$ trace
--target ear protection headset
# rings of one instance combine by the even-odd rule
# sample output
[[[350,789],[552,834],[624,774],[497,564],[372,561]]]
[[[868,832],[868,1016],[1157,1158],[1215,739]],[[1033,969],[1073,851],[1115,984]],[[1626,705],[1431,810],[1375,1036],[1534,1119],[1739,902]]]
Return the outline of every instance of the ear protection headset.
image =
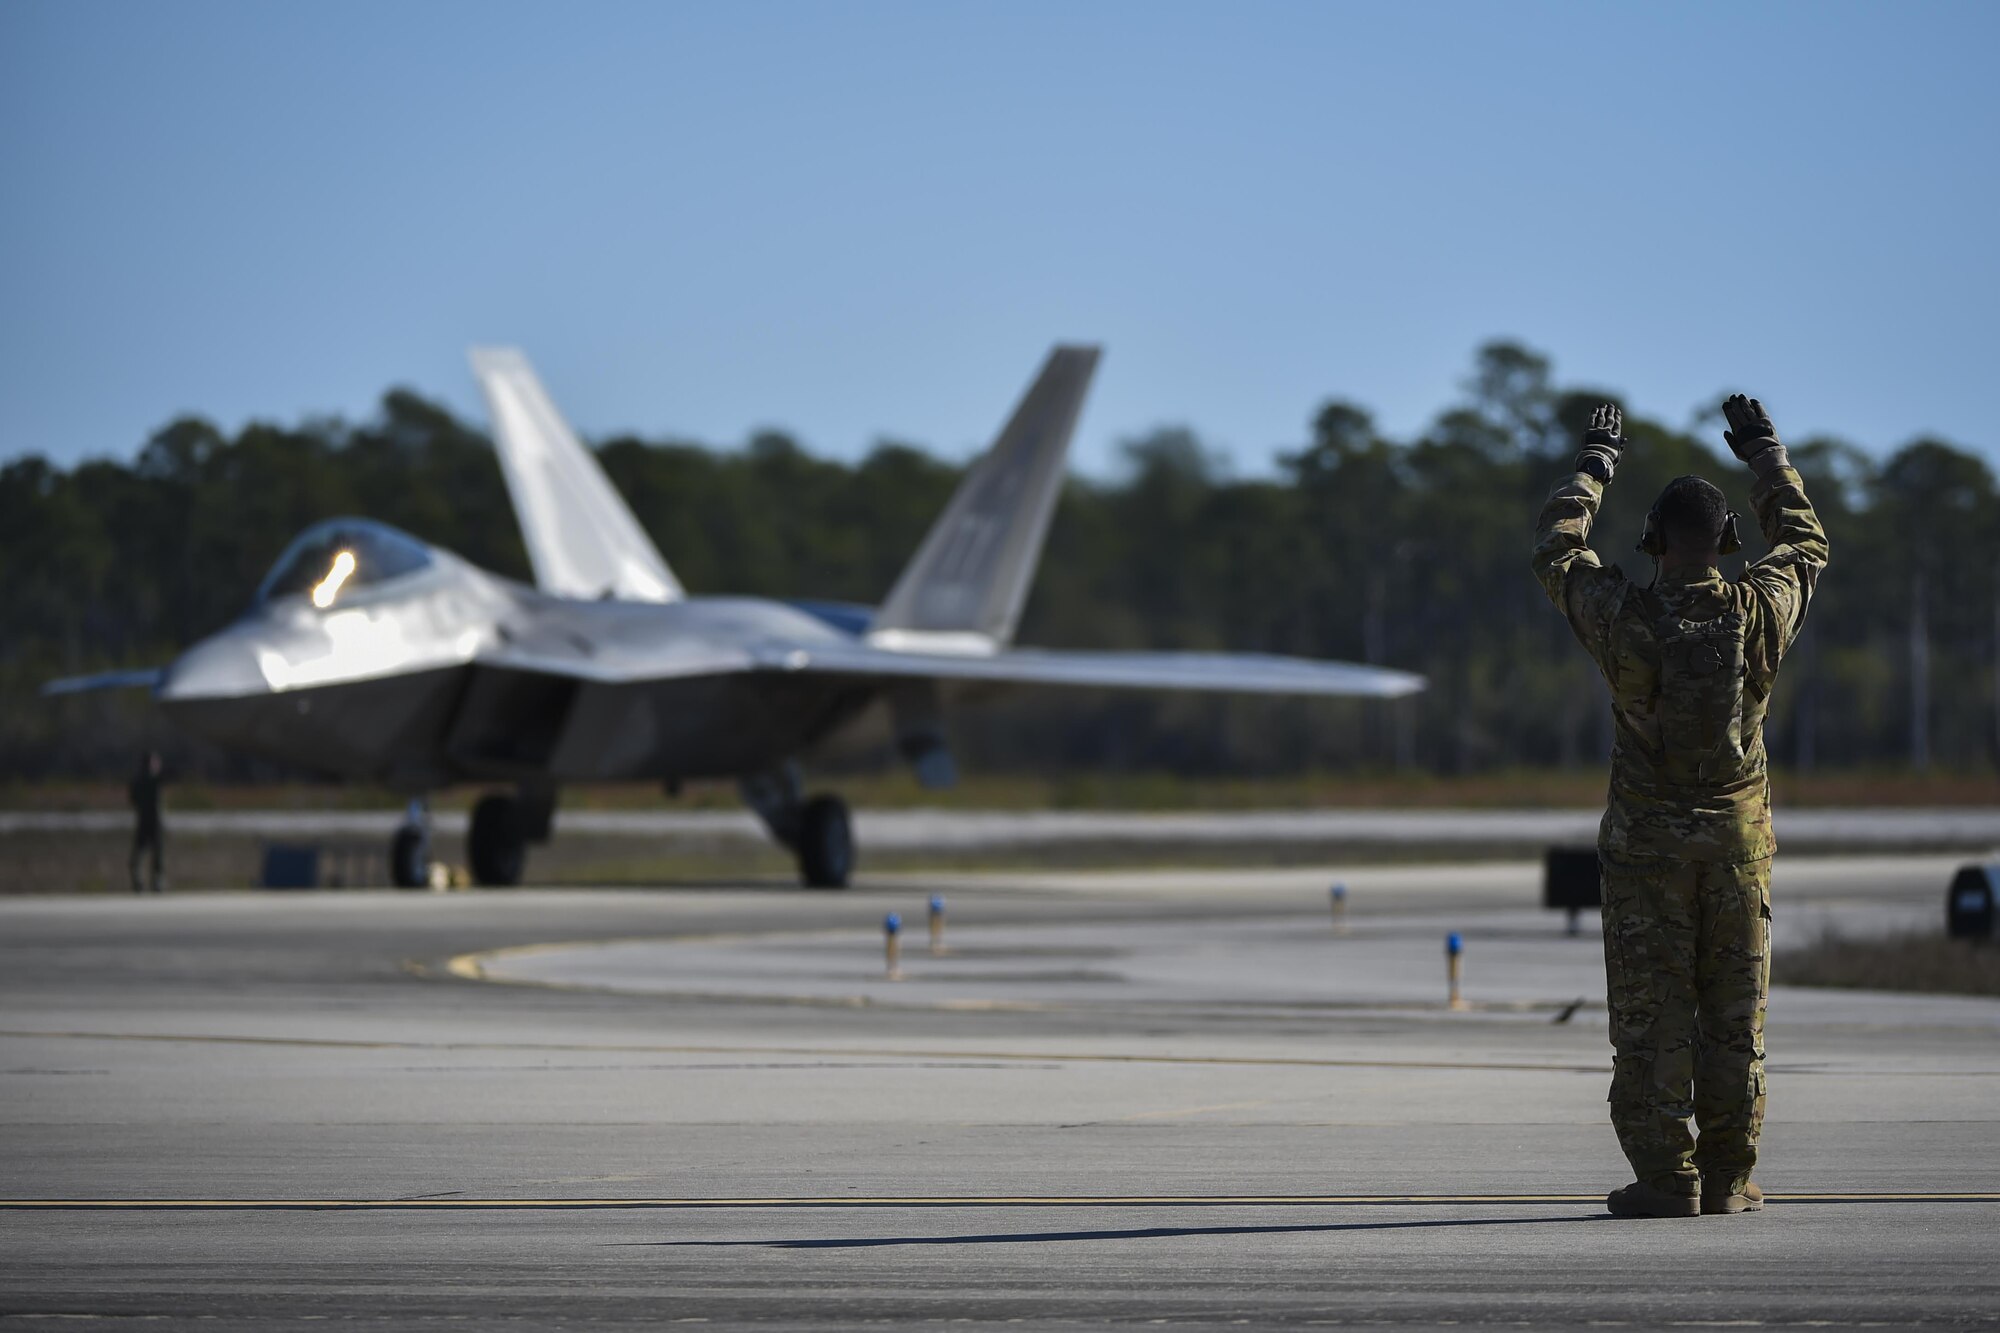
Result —
[[[1647,514],[1638,549],[1642,552],[1657,559],[1665,553],[1666,543],[1657,501]],[[1729,555],[1738,552],[1742,545],[1738,525],[1738,514],[1731,510],[1726,513],[1725,521],[1718,543],[1718,554]]]

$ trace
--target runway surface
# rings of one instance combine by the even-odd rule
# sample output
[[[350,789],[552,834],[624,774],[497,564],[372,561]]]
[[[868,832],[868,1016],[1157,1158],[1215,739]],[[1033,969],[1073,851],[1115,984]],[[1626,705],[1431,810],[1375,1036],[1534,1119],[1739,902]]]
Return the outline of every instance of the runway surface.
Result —
[[[1328,913],[1330,870],[881,878],[846,894],[806,894],[772,882],[649,891],[30,898],[0,901],[0,1322],[258,1328],[304,1323],[596,1328],[697,1321],[783,1327],[931,1323],[1118,1324],[1992,1324],[2000,1315],[2000,1001],[1787,991],[1774,996],[1762,1215],[1666,1222],[1611,1221],[1601,1194],[1626,1178],[1602,1108],[1609,1064],[1595,923],[1575,940],[1535,904],[1533,866],[1355,870],[1345,935]],[[1869,930],[1938,919],[1951,857],[1781,861],[1780,930]],[[1465,938],[1467,1010],[1445,1007],[1443,934]],[[887,980],[880,921],[892,909],[905,920],[901,981]],[[947,899],[946,953],[930,955],[923,920],[932,892]]]

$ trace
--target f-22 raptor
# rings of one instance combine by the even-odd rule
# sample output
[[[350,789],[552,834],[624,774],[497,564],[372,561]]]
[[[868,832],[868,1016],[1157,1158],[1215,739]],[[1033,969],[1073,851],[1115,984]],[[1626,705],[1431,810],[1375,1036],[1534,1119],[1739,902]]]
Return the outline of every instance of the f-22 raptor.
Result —
[[[281,554],[241,619],[189,648],[164,670],[53,681],[48,692],[148,683],[169,720],[201,738],[336,777],[380,783],[410,796],[410,817],[390,845],[391,881],[414,888],[428,877],[427,794],[459,782],[507,786],[478,800],[469,823],[468,862],[478,883],[504,886],[521,880],[528,845],[549,839],[563,782],[731,778],[811,886],[845,887],[856,859],[849,812],[838,795],[804,793],[797,760],[879,699],[887,702],[897,746],[926,786],[948,786],[954,775],[941,718],[947,697],[968,688],[1062,686],[1396,697],[1424,688],[1422,677],[1377,667],[1256,654],[1049,651],[1013,648],[1012,640],[1063,482],[1067,449],[1100,353],[1095,346],[1056,346],[992,446],[975,461],[880,607],[688,594],[591,454],[562,419],[524,356],[515,349],[474,349],[470,358],[490,411],[495,445],[535,577],[529,588],[373,520],[340,517],[311,526]]]

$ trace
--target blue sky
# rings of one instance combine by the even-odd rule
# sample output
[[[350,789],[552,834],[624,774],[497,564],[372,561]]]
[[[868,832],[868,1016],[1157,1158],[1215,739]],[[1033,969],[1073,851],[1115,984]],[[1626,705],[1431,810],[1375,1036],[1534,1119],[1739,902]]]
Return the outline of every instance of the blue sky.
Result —
[[[1764,396],[1787,436],[1830,431],[1877,452],[1930,432],[1996,456],[1992,379],[2000,357],[1999,4],[895,3],[270,4],[0,1],[0,456],[132,454],[150,430],[186,410],[221,421],[368,413],[385,386],[402,383],[480,415],[462,349],[476,341],[522,344],[578,427],[736,443],[761,425],[790,429],[817,450],[851,456],[889,435],[963,456],[984,443],[1052,340],[1103,340],[1109,350],[1076,450],[1086,470],[1111,468],[1117,439],[1165,422],[1190,424],[1249,473],[1299,441],[1318,402],[1345,395],[1407,433],[1455,397],[1477,343],[1510,334],[1554,354],[1561,379],[1617,388],[1635,409],[1677,422],[1737,386]]]

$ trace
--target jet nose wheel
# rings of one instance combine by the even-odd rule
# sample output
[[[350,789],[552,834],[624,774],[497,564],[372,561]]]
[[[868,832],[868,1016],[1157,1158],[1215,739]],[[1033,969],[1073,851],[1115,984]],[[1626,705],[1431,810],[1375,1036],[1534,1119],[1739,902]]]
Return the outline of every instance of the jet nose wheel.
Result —
[[[847,887],[854,865],[855,851],[848,808],[837,796],[820,795],[807,802],[802,813],[798,849],[799,865],[803,882],[808,887],[838,889]]]
[[[482,886],[512,886],[519,883],[525,866],[526,843],[519,803],[510,796],[491,794],[482,798],[473,809],[468,830],[467,847],[473,878]]]

